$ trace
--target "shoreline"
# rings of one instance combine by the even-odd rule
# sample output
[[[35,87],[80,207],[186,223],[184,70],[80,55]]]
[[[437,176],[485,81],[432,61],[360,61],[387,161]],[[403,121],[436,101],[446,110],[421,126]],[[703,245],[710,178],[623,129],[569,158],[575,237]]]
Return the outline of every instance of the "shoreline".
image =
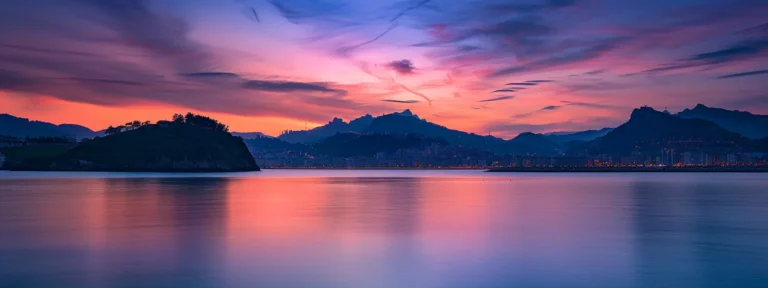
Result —
[[[320,167],[316,168],[306,167],[294,167],[266,168],[262,167],[261,170],[474,170],[487,171],[489,168],[430,168],[408,167],[352,167],[348,168],[340,167]]]
[[[486,172],[497,173],[508,173],[512,172],[527,173],[533,172],[546,173],[609,173],[696,173],[768,173],[768,167],[604,167],[590,167],[568,168],[561,168],[554,167],[550,168],[495,168],[486,170]]]
[[[366,167],[344,168],[291,168],[287,167],[283,168],[262,168],[254,170],[175,170],[171,169],[165,170],[108,169],[81,169],[75,170],[53,169],[49,170],[41,169],[0,169],[0,171],[31,172],[111,172],[134,173],[181,173],[185,174],[208,173],[232,173],[255,172],[269,170],[338,170],[361,171],[442,171],[478,171],[494,173],[682,173],[768,173],[768,167],[609,167],[611,168],[601,167],[557,168],[558,167],[538,168],[432,168],[404,167]]]
[[[231,170],[221,169],[69,169],[71,170],[63,169],[10,169],[0,168],[0,171],[23,172],[109,172],[132,173],[183,173],[187,174],[206,173],[231,173],[254,172],[264,171],[260,168],[252,169],[235,169]]]

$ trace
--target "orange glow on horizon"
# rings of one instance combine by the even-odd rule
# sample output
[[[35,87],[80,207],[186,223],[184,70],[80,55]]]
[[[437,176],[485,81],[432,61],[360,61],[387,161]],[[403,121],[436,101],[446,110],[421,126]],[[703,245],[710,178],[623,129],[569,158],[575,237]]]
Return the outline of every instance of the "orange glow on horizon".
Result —
[[[19,117],[56,124],[77,124],[87,127],[92,130],[97,131],[104,129],[111,125],[116,126],[133,120],[148,121],[154,122],[159,120],[170,119],[173,114],[191,112],[209,116],[229,126],[231,131],[242,132],[260,132],[270,135],[276,136],[286,129],[299,130],[304,129],[305,121],[278,117],[263,117],[259,116],[251,117],[219,113],[205,112],[187,108],[167,105],[161,105],[113,106],[102,106],[91,104],[65,101],[50,96],[16,97],[0,91],[0,107],[4,107],[0,113],[6,113]],[[318,123],[306,123],[310,128],[322,124]]]

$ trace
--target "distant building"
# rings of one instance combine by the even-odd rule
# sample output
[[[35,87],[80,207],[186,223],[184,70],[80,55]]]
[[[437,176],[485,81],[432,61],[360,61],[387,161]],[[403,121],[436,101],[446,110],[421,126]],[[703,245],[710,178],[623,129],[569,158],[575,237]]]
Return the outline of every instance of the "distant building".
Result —
[[[0,168],[2,168],[4,164],[5,160],[5,156],[1,153],[0,154]]]
[[[689,166],[697,166],[708,165],[709,163],[709,156],[706,154],[700,151],[690,151],[682,154],[683,162],[684,165]]]

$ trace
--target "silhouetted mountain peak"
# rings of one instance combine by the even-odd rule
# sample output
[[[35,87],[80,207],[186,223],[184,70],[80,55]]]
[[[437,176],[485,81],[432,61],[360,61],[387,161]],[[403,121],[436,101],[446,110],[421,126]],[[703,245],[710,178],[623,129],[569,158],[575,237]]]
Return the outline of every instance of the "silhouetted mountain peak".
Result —
[[[539,138],[543,139],[544,137],[543,135],[530,132],[523,132],[511,140],[531,139],[539,139]]]
[[[349,130],[355,132],[361,132],[366,129],[373,122],[374,118],[374,117],[369,114],[367,114],[363,116],[353,120],[349,122]]]
[[[703,104],[700,103],[696,105],[693,110],[696,110],[706,109],[710,108],[708,107]]]
[[[418,119],[419,119],[419,116],[415,114],[414,115],[410,109],[407,109],[402,112],[396,112],[392,114],[396,115],[410,117],[412,117]]]
[[[333,120],[329,121],[329,124],[337,124],[344,123],[344,122],[342,118],[334,117]]]
[[[634,109],[630,117],[630,121],[646,120],[651,119],[664,119],[668,117],[672,117],[672,116],[656,110],[652,108],[647,106],[642,106],[644,107]]]
[[[335,117],[325,125],[320,126],[304,131],[288,131],[278,136],[279,139],[291,143],[312,143],[317,142],[334,135],[338,133],[355,132],[361,132],[367,128],[373,121],[374,117],[370,115],[366,115],[348,122],[344,122],[342,118]]]
[[[350,124],[362,122],[366,122],[370,123],[374,118],[372,115],[368,114],[364,115],[351,121],[348,123]]]

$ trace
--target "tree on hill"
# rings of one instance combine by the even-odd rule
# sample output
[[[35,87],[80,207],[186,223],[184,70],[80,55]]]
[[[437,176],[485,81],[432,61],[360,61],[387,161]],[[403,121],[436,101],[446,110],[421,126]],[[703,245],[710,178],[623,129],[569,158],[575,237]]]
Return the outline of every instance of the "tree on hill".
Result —
[[[172,117],[172,123],[179,124],[183,124],[197,127],[206,130],[228,132],[229,130],[228,126],[221,123],[216,120],[206,116],[194,114],[190,112],[185,115],[179,114],[174,114]],[[143,122],[135,120],[116,127],[110,126],[105,130],[105,135],[112,135],[118,133],[137,129],[153,125],[150,121],[145,121]],[[158,121],[156,124],[164,121]]]
[[[199,127],[207,130],[227,132],[229,131],[228,126],[218,122],[218,121],[206,116],[198,115],[191,113],[187,113],[184,117],[184,123],[190,125]],[[174,122],[176,122],[176,116],[174,116]]]

